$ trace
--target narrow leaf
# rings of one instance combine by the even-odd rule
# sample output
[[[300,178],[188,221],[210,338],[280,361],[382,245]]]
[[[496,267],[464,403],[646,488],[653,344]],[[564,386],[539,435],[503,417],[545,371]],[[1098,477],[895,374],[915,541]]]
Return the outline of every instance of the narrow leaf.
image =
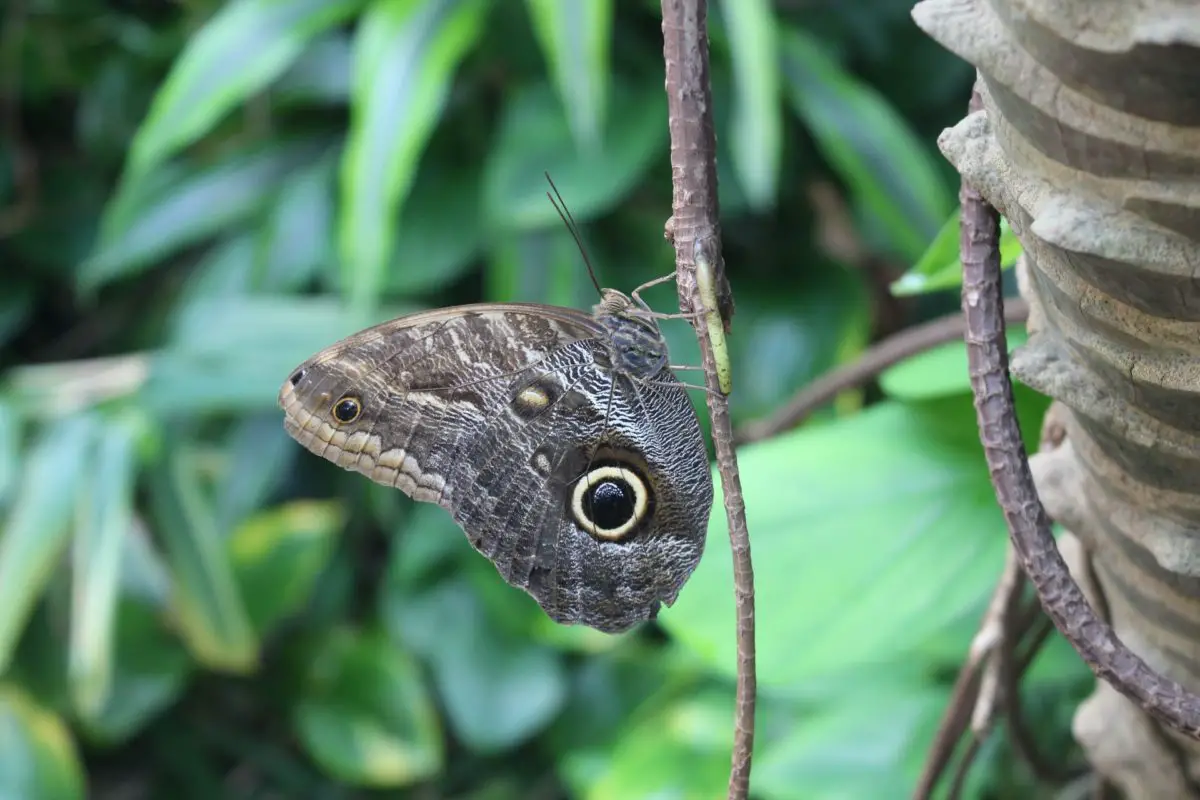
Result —
[[[13,404],[0,397],[0,509],[6,508],[11,490],[16,486],[20,471],[20,442],[22,422]]]
[[[0,798],[16,800],[81,800],[86,796],[84,770],[67,726],[59,716],[37,704],[35,700],[19,687],[11,684],[0,684]]]
[[[131,148],[129,168],[134,175],[147,172],[178,149],[207,134],[229,110],[268,84],[290,66],[313,37],[350,17],[362,4],[363,0],[237,0],[222,7],[190,40],[156,95],[146,119],[136,135]]]
[[[729,39],[735,89],[731,139],[733,160],[747,199],[753,208],[760,209],[767,207],[774,200],[782,146],[782,110],[780,100],[778,49],[776,32],[778,25],[769,0],[721,0],[721,11]]]
[[[133,497],[137,463],[135,448],[141,428],[136,418],[126,415],[109,421],[100,436],[92,480],[84,493],[72,555],[72,577],[73,583],[68,660],[70,687],[76,708],[85,715],[95,715],[107,700],[112,678],[114,619],[118,595],[123,539],[133,525]]]
[[[394,223],[415,178],[421,153],[441,115],[456,67],[480,34],[487,5],[484,0],[376,0],[362,17],[355,45],[355,68],[350,130],[341,168],[342,203],[339,236],[339,247],[346,276],[343,284],[356,308],[369,308],[377,302],[385,283],[385,271],[394,247]]]
[[[670,142],[662,123],[666,116],[666,99],[661,87],[613,84],[613,105],[621,110],[619,117],[610,117],[601,150],[585,159],[580,159],[567,121],[550,85],[534,83],[511,93],[500,129],[484,171],[484,214],[487,225],[502,229],[561,226],[557,213],[546,197],[547,185],[543,172],[549,172],[577,221],[582,222],[617,205],[636,184],[654,159],[666,150]]]
[[[172,604],[181,631],[195,657],[212,668],[236,672],[249,672],[257,663],[258,644],[245,609],[221,533],[216,525],[214,509],[202,490],[195,468],[186,460],[178,442],[166,442],[160,462],[150,472],[151,499],[157,522],[156,530],[173,577]]]
[[[91,456],[97,430],[95,420],[86,416],[75,416],[47,424],[29,450],[15,502],[0,532],[0,674],[6,670],[34,604],[41,594],[67,544],[71,517],[85,475],[90,473]]]
[[[592,150],[601,143],[607,108],[610,49],[613,9],[612,0],[577,0],[570,2],[555,0],[526,0],[535,33],[551,72],[560,99],[566,111],[572,133],[581,150]]]
[[[85,288],[95,288],[111,280],[138,272],[184,247],[199,242],[260,209],[270,197],[280,179],[302,164],[309,162],[322,147],[322,142],[304,141],[278,145],[248,153],[239,153],[210,166],[193,170],[173,169],[165,171],[170,177],[165,178],[152,174],[146,181],[123,185],[107,210],[104,228],[98,249],[78,270],[78,283]]]
[[[937,169],[930,149],[922,144],[900,116],[878,92],[842,69],[824,50],[820,42],[802,31],[791,29],[784,32],[781,41],[783,75],[788,93],[796,112],[814,136],[823,155],[848,185],[856,205],[882,222],[891,248],[907,259],[916,260],[953,206],[952,190]]]

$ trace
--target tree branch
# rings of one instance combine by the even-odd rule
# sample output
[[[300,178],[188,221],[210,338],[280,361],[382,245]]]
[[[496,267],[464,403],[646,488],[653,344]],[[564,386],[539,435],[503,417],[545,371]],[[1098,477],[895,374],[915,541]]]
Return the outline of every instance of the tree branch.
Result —
[[[700,311],[714,304],[726,331],[733,313],[732,296],[721,257],[715,133],[713,124],[705,0],[662,0],[664,53],[671,147],[673,213],[665,229],[676,250],[676,275],[681,311]],[[718,356],[714,353],[713,332],[702,322],[694,325],[705,369],[706,393],[731,542],[737,613],[737,686],[734,737],[728,798],[741,800],[748,795],[754,733],[756,682],[755,664],[753,576],[749,538],[727,398],[720,388]],[[708,302],[702,300],[697,273],[698,266],[710,271]]]
[[[767,439],[801,424],[815,411],[845,391],[863,385],[891,366],[945,343],[960,339],[965,334],[965,319],[959,311],[919,325],[902,330],[868,348],[854,361],[829,371],[800,389],[786,404],[763,419],[749,422],[739,428],[736,435],[737,444],[743,444]],[[1005,323],[1012,324],[1024,322],[1028,315],[1028,306],[1023,300],[1017,299],[1005,307]]]
[[[1172,680],[1155,672],[1120,640],[1109,625],[1099,619],[1070,574],[1053,538],[1049,519],[1035,488],[1014,409],[1000,283],[999,214],[987,201],[964,181],[961,190],[961,257],[964,273],[962,304],[967,321],[967,349],[978,424],[993,486],[1007,523],[1013,546],[1049,617],[1096,674],[1164,724],[1191,737],[1200,739],[1200,698]],[[970,111],[982,109],[980,94],[974,91]]]

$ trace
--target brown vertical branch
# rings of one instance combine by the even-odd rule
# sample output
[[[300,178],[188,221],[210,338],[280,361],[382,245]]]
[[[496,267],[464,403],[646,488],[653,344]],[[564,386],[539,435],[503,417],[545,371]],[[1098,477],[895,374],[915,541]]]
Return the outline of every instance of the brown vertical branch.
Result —
[[[676,275],[682,311],[701,311],[696,271],[698,259],[711,266],[719,310],[726,327],[732,314],[732,299],[721,258],[715,136],[709,75],[709,58],[705,0],[662,0],[664,51],[669,118],[673,190],[673,215],[666,229],[676,249]],[[696,331],[705,368],[708,404],[717,463],[721,478],[732,552],[737,614],[738,670],[735,728],[728,798],[745,798],[748,793],[754,732],[756,682],[755,667],[753,578],[749,539],[727,398],[720,390],[712,342],[706,324],[696,324]]]
[[[1098,676],[1169,727],[1200,740],[1200,698],[1172,680],[1154,671],[1119,639],[1109,625],[1099,619],[1070,574],[1053,538],[1049,519],[1037,494],[1015,414],[1004,323],[999,250],[999,214],[987,201],[964,181],[961,192],[961,259],[963,266],[962,307],[967,320],[966,340],[977,419],[994,490],[1005,517],[1016,553],[1048,616]],[[972,97],[971,111],[982,108],[977,90]]]

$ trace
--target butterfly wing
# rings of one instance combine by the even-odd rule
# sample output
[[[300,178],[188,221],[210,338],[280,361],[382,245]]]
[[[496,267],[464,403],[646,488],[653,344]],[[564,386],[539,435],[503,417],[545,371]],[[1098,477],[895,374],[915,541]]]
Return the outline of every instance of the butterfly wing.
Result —
[[[370,329],[328,348],[299,366],[279,393],[289,434],[315,453],[420,500],[442,504],[509,583],[529,592],[552,618],[616,633],[656,614],[662,603],[671,603],[701,557],[712,498],[712,484],[703,439],[687,392],[666,372],[651,386],[612,372],[604,330],[587,314],[555,307],[515,304],[469,306],[414,315]],[[348,398],[358,403],[352,420],[338,419],[338,406]]]

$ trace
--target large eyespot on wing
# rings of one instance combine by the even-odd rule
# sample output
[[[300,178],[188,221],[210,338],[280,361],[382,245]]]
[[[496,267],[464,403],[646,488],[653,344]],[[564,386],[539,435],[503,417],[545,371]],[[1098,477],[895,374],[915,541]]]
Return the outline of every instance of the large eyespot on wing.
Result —
[[[502,436],[497,428],[476,440],[474,452],[465,456],[461,483],[474,489],[457,497],[452,511],[476,548],[488,556],[508,583],[528,591],[552,619],[617,633],[655,616],[663,604],[671,604],[702,554],[712,499],[712,484],[702,436],[686,391],[678,387],[633,391],[592,360],[580,358],[552,373],[555,388],[545,392],[544,382],[512,387],[515,409]],[[553,401],[543,409],[543,398]]]
[[[285,428],[302,446],[346,469],[357,471],[380,483],[398,488],[418,500],[444,503],[453,460],[447,456],[459,450],[503,398],[503,375],[519,372],[565,344],[596,335],[597,325],[583,312],[522,304],[481,304],[420,313],[372,327],[324,349],[293,370],[281,387],[278,401],[285,413]]]

